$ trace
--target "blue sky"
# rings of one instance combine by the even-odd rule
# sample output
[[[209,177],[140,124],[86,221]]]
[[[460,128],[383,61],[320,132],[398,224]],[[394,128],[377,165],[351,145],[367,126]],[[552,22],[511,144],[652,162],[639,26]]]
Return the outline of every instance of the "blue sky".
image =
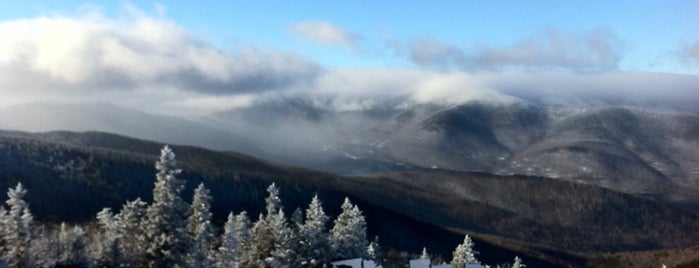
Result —
[[[5,1],[0,4],[0,21],[49,15],[80,16],[88,10],[99,10],[106,17],[118,18],[129,12],[123,7],[130,5],[150,15],[159,16],[160,8],[166,17],[203,39],[222,49],[233,49],[240,45],[264,46],[298,53],[325,66],[336,67],[412,67],[411,62],[392,48],[390,42],[407,44],[416,39],[433,39],[441,43],[468,51],[472,46],[506,47],[523,39],[535,38],[538,33],[551,29],[563,34],[579,34],[600,29],[606,30],[618,37],[620,60],[617,67],[621,70],[698,74],[699,66],[678,60],[677,51],[699,42],[699,16],[695,15],[699,7],[699,1],[438,1],[258,1],[208,1],[204,3],[188,1],[154,2],[107,2],[61,1]],[[327,23],[355,37],[353,48],[316,42],[295,36],[291,29],[295,24],[310,21]]]
[[[297,1],[162,1],[99,1],[0,1],[0,108],[30,102],[106,102],[158,113],[201,114],[249,106],[269,98],[304,97],[339,110],[368,108],[385,103],[393,104],[439,102],[454,104],[475,100],[562,103],[662,103],[666,106],[692,107],[699,99],[699,24],[699,1]]]

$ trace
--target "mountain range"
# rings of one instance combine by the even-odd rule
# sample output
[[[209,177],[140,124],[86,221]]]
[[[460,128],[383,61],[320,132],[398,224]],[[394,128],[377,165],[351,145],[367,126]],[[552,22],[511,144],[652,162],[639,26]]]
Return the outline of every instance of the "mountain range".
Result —
[[[356,175],[426,169],[424,168],[483,172],[502,175],[520,175],[538,176],[589,183],[614,190],[664,201],[696,212],[699,198],[699,114],[691,110],[675,110],[632,107],[581,107],[541,106],[522,103],[496,103],[472,102],[459,105],[429,104],[385,104],[357,110],[338,110],[321,101],[299,98],[288,98],[261,102],[251,106],[207,115],[185,118],[168,115],[156,115],[108,104],[95,103],[79,104],[28,104],[0,110],[0,128],[27,131],[71,130],[76,131],[101,131],[170,143],[194,145],[216,150],[240,152],[264,159],[345,175]]]
[[[380,236],[385,247],[416,252],[423,246],[447,258],[464,233],[474,236],[483,261],[490,263],[509,260],[515,255],[524,256],[532,266],[582,266],[599,257],[601,253],[691,247],[699,236],[699,231],[695,227],[698,220],[695,214],[655,200],[574,181],[522,175],[500,175],[427,168],[365,176],[342,176],[279,164],[232,152],[215,151],[191,146],[174,146],[187,186],[187,194],[201,181],[208,185],[214,198],[213,210],[219,223],[227,212],[246,210],[253,215],[261,210],[265,187],[272,182],[280,184],[286,209],[304,206],[316,191],[325,202],[330,215],[336,215],[341,199],[347,196],[355,200],[366,213],[371,234]],[[89,221],[103,206],[116,208],[124,202],[140,196],[148,200],[154,177],[153,163],[162,144],[101,132],[51,132],[35,133],[4,131],[0,133],[0,153],[1,187],[9,187],[20,180],[29,190],[28,200],[39,221]]]

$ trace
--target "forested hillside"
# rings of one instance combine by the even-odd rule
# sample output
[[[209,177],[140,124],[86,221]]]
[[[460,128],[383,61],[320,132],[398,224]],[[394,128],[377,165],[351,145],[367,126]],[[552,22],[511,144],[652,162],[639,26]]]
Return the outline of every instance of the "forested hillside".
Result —
[[[140,198],[147,203],[152,200],[152,189],[155,178],[153,164],[157,159],[160,144],[103,133],[79,133],[63,132],[40,134],[32,134],[17,132],[7,132],[0,140],[0,187],[12,188],[20,181],[29,190],[26,199],[38,222],[52,222],[85,223],[94,220],[94,215],[105,207],[118,211],[126,201]],[[276,183],[287,214],[292,216],[294,207],[304,208],[316,193],[323,202],[328,215],[333,217],[340,214],[340,208],[345,197],[351,198],[363,211],[367,219],[368,237],[380,236],[383,248],[393,257],[400,258],[400,251],[417,252],[424,247],[429,248],[432,254],[448,259],[453,249],[463,239],[463,234],[449,231],[437,225],[429,224],[358,197],[356,193],[365,190],[354,179],[269,163],[234,153],[216,152],[188,146],[173,146],[178,153],[178,165],[184,170],[180,176],[185,181],[185,188],[182,193],[185,201],[189,202],[197,185],[202,182],[209,188],[212,198],[213,222],[219,226],[223,225],[229,212],[247,211],[251,217],[265,211],[263,200],[267,194],[266,189],[270,183]],[[476,250],[482,251],[480,258],[483,262],[496,263],[510,261],[520,253],[476,239]],[[530,264],[547,263],[551,266],[551,261],[542,261],[532,257],[527,259]],[[48,142],[46,138],[37,139],[36,136],[51,137],[62,142]],[[76,146],[87,143],[92,146]]]
[[[169,147],[165,145],[155,166],[157,170],[152,202],[144,202],[139,198],[126,202],[120,210],[114,212],[106,207],[96,214],[97,227],[84,224],[70,227],[63,223],[58,226],[41,222],[35,223],[33,215],[24,198],[27,192],[21,183],[8,191],[7,210],[0,206],[0,265],[12,267],[196,267],[325,267],[329,261],[360,257],[377,262],[382,262],[382,252],[377,236],[371,243],[367,239],[365,217],[359,208],[346,198],[341,207],[341,212],[329,227],[330,218],[324,212],[321,200],[315,195],[305,212],[298,207],[290,217],[286,217],[277,186],[273,183],[266,189],[265,208],[257,220],[251,219],[245,210],[235,214],[231,211],[220,233],[212,221],[211,205],[212,197],[203,183],[196,188],[190,203],[183,200],[184,181],[178,178],[181,171],[176,164],[175,155]]]
[[[251,216],[266,211],[261,201],[267,195],[266,188],[272,182],[276,183],[288,215],[294,214],[291,208],[306,207],[316,192],[323,202],[329,216],[339,215],[344,196],[351,198],[365,212],[369,236],[380,235],[383,248],[417,252],[425,245],[432,252],[447,258],[464,233],[474,234],[476,241],[476,249],[483,252],[481,258],[486,263],[509,261],[516,255],[524,253],[528,264],[551,263],[582,265],[588,257],[604,252],[662,249],[691,246],[698,236],[695,226],[697,219],[694,215],[646,198],[620,193],[590,185],[561,180],[522,176],[500,176],[482,173],[469,173],[440,170],[428,170],[361,177],[344,177],[281,165],[230,152],[217,152],[189,146],[174,146],[185,185],[183,196],[188,203],[196,186],[203,182],[210,191],[212,198],[213,223],[222,227],[229,212],[247,211]],[[38,221],[81,223],[94,220],[94,215],[105,206],[117,212],[125,202],[140,197],[147,202],[152,202],[154,164],[161,144],[104,133],[53,132],[34,134],[19,132],[4,132],[0,141],[0,187],[11,188],[21,181],[29,191],[26,198]]]

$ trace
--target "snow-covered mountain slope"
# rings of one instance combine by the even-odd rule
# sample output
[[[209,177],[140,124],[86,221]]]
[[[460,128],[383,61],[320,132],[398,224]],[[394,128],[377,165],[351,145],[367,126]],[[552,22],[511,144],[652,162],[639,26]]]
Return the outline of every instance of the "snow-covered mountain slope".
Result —
[[[472,102],[459,105],[419,104],[386,104],[351,110],[339,110],[321,102],[302,98],[288,98],[264,101],[250,106],[190,119],[150,114],[106,104],[81,104],[77,105],[35,104],[18,106],[0,110],[0,128],[30,131],[65,130],[83,131],[90,130],[111,132],[140,138],[200,146],[212,149],[237,151],[272,160],[340,174],[360,174],[433,168],[486,172],[498,174],[519,174],[550,177],[585,182],[622,191],[691,206],[699,204],[699,115],[691,111],[677,111],[632,107],[546,107],[522,103],[496,103]]]

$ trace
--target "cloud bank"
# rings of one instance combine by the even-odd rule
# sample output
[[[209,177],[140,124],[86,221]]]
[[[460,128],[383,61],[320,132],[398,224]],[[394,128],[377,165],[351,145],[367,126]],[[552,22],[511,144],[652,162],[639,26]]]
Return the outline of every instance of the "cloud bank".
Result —
[[[533,105],[582,107],[599,106],[631,106],[698,111],[699,103],[699,76],[642,72],[622,72],[586,73],[543,71],[536,72],[522,71],[468,73],[459,71],[431,71],[408,69],[342,69],[331,72],[319,78],[316,88],[301,92],[288,92],[311,98],[321,99],[325,109],[336,110],[359,110],[390,107],[404,107],[408,105],[436,103],[446,105],[454,105],[472,101],[478,101],[494,103],[524,103]]]
[[[616,69],[622,57],[623,43],[616,35],[606,29],[597,29],[581,34],[563,33],[553,28],[549,28],[525,39],[508,46],[496,47],[485,45],[476,45],[466,48],[461,48],[451,45],[442,43],[434,39],[418,39],[411,42],[408,46],[408,57],[410,61],[419,66],[446,69],[454,68],[471,71],[476,70],[499,70],[516,68],[534,70],[565,70],[583,72],[602,72]]]
[[[74,18],[54,16],[0,22],[0,107],[35,101],[110,102],[147,111],[183,115],[200,115],[219,111],[253,106],[271,99],[305,98],[326,109],[349,111],[430,103],[457,104],[470,101],[485,101],[501,103],[522,102],[545,105],[646,105],[670,107],[699,107],[698,76],[616,71],[617,65],[623,53],[623,46],[616,35],[602,29],[579,34],[562,33],[552,28],[509,45],[499,47],[480,45],[463,48],[442,43],[434,39],[414,40],[407,45],[404,55],[419,68],[387,68],[343,69],[323,67],[296,54],[263,47],[241,47],[228,51],[210,45],[186,29],[163,17],[153,17],[139,13],[129,18],[109,19],[96,15]],[[316,42],[347,47],[356,46],[358,36],[323,22],[302,22],[291,27],[298,35]],[[683,52],[684,57],[697,62],[699,45],[692,45]]]
[[[319,66],[292,53],[285,53],[272,49],[245,47],[229,52],[215,48],[199,40],[185,29],[168,20],[141,15],[123,20],[110,20],[93,16],[81,18],[47,17],[0,22],[0,36],[4,37],[0,45],[0,71],[5,74],[2,78],[4,84],[18,86],[17,90],[44,90],[48,88],[55,90],[90,90],[147,88],[151,89],[168,88],[222,95],[249,92],[275,90],[309,82],[322,71]]]

